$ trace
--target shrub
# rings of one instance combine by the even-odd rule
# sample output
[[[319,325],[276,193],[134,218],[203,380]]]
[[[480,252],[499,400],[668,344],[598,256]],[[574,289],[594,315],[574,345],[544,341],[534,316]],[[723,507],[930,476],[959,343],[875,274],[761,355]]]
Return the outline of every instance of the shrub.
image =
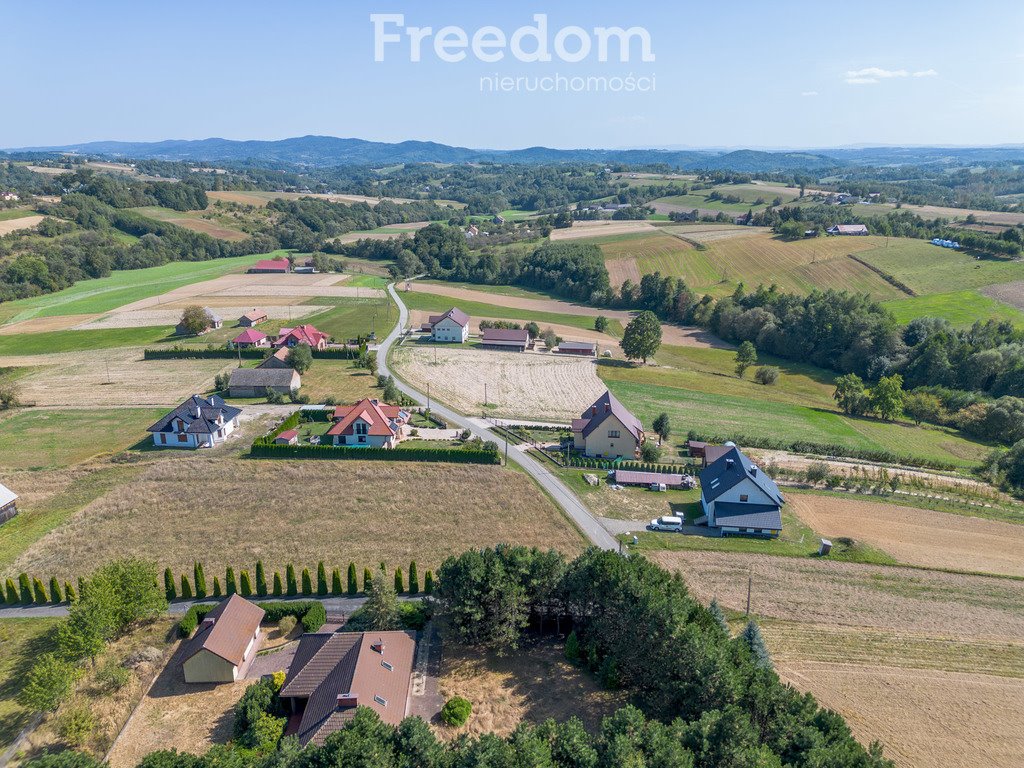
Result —
[[[329,593],[326,574],[326,570],[323,561],[319,561],[317,568],[317,589],[316,591],[318,596],[325,596]]]
[[[282,617],[278,623],[279,632],[281,636],[288,636],[294,629],[297,623],[296,617],[290,615]]]
[[[19,703],[36,712],[54,711],[71,693],[81,671],[73,664],[53,654],[43,654],[35,662],[26,677],[26,682],[17,696]]]
[[[368,594],[371,591],[373,578],[371,572],[370,568],[364,568],[363,581],[363,592]]]
[[[573,631],[567,636],[564,652],[566,659],[573,663],[577,663],[580,659],[580,650],[578,638],[575,631]]]
[[[424,583],[424,590],[425,594],[429,595],[433,593],[434,587],[434,577],[432,571],[428,569],[425,574]]]
[[[181,597],[184,599],[191,599],[193,595],[192,589],[189,581],[186,575],[182,573],[181,578]]]
[[[283,596],[283,588],[280,573],[275,571],[273,578],[273,596],[278,597]]]
[[[306,596],[312,595],[313,592],[311,576],[307,567],[302,570],[302,594]]]
[[[314,632],[322,627],[326,620],[326,611],[321,603],[317,602],[311,604],[306,612],[301,619],[303,627],[306,632]]]
[[[61,714],[57,721],[57,730],[62,739],[71,746],[76,747],[84,745],[95,730],[96,722],[91,709],[85,704],[79,704],[69,708]]]
[[[170,601],[175,599],[177,595],[176,591],[176,587],[173,574],[170,568],[166,568],[164,574],[164,586],[166,599]]]
[[[113,660],[109,660],[98,670],[95,676],[95,681],[109,691],[121,690],[131,680],[132,674],[130,670]]]
[[[340,570],[336,568],[332,569],[331,586],[331,594],[337,596],[343,595],[343,588],[340,571]]]
[[[216,598],[222,597],[223,594],[221,585],[219,579],[216,575],[214,578],[213,594],[212,596]]]
[[[75,590],[73,586],[70,582],[65,582],[65,598],[69,604],[75,603],[77,600],[77,595]],[[172,578],[172,585],[173,583],[173,576]]]
[[[416,561],[411,561],[409,568],[409,594],[418,594],[419,590],[419,582]]]
[[[31,584],[29,577],[26,573],[21,573],[18,577],[19,592],[20,598],[20,602],[24,604],[32,604],[33,598]]]
[[[226,570],[226,595],[229,597],[237,593],[237,583],[233,567],[228,566]]]
[[[201,563],[195,560],[193,577],[194,575],[195,591],[196,597],[202,599],[207,597],[207,587],[203,567]]]
[[[7,578],[5,585],[5,602],[10,605],[17,604],[20,600],[20,596],[14,582],[11,578]]]
[[[645,462],[654,463],[659,462],[661,455],[661,449],[658,445],[651,441],[648,441],[643,444],[641,451],[642,458]]]
[[[249,597],[253,595],[252,586],[250,576],[247,570],[242,570],[240,573],[240,592],[243,597]]]
[[[404,592],[404,581],[402,572],[401,568],[396,568],[394,575],[394,588],[396,594],[400,594]]]
[[[213,610],[215,604],[205,603],[207,604],[196,604],[190,607],[178,622],[178,632],[183,637],[189,637],[196,629],[201,619],[209,612]]]
[[[33,578],[32,588],[33,586],[33,601],[37,604],[45,604],[49,602],[45,587],[39,578]]]
[[[355,563],[350,562],[347,572],[347,592],[349,596],[354,596],[358,593],[357,574]]]
[[[50,602],[59,604],[64,600],[59,582],[55,577],[51,577],[49,585]]]
[[[779,368],[775,366],[762,366],[756,369],[754,376],[754,380],[759,384],[767,386],[775,385],[779,377]]]
[[[472,711],[471,703],[467,699],[456,696],[448,700],[443,707],[440,714],[441,719],[448,727],[458,727],[466,723],[470,716]]]

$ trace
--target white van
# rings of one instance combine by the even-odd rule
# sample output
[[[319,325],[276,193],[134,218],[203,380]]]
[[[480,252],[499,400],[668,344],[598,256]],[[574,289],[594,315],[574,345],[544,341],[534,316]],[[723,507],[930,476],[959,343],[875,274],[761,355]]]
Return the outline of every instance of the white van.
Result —
[[[682,531],[684,523],[683,518],[676,516],[664,516],[651,520],[647,528],[653,531],[663,531],[678,532]]]

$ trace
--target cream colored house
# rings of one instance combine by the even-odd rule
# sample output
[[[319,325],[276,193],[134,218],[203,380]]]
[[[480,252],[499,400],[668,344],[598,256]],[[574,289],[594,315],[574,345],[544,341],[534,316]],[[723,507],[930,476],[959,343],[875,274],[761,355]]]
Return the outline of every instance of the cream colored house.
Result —
[[[181,656],[185,682],[190,683],[230,683],[242,678],[257,653],[260,640],[260,624],[265,614],[263,610],[254,604],[235,594],[218,605],[204,617],[195,633],[185,646]]]
[[[589,457],[633,459],[637,456],[645,440],[645,434],[641,422],[618,401],[610,391],[606,391],[595,403],[572,422],[574,448]]]

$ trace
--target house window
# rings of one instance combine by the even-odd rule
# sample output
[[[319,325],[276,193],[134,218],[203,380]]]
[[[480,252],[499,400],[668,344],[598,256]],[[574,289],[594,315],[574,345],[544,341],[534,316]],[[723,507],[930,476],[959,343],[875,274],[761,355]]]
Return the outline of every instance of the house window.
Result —
[[[608,435],[609,439],[610,438],[616,439],[620,437],[620,431],[618,430],[609,430]]]
[[[354,431],[356,435],[366,435],[368,430],[366,423],[362,422],[357,422],[354,426]]]
[[[184,443],[188,441],[188,438],[186,434],[178,434],[177,437],[179,443]]]
[[[166,439],[166,434],[162,433],[159,434],[161,444],[166,444],[167,440]]]
[[[746,494],[741,494],[740,497],[740,501],[743,502],[747,502],[748,500],[748,495]]]
[[[373,700],[378,704],[385,707],[387,706],[387,700],[382,697],[378,695],[374,695]]]
[[[364,435],[359,435],[358,439],[359,443],[366,443],[366,436]]]

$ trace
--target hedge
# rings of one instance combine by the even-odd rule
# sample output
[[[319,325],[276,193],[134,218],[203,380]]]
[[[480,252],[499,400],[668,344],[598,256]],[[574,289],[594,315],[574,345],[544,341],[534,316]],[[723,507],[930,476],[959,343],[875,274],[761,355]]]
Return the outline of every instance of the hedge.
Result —
[[[952,463],[931,460],[880,449],[857,449],[838,444],[820,443],[801,440],[789,442],[768,438],[760,438],[741,435],[735,435],[728,437],[701,434],[690,430],[687,439],[711,443],[723,443],[730,441],[746,447],[828,456],[851,458],[881,463],[920,467],[949,471],[954,471],[960,468]]]
[[[321,628],[326,621],[326,612],[322,604],[316,601],[273,601],[255,603],[265,611],[264,622],[276,623],[286,616],[292,616],[303,625],[305,631],[313,632]],[[201,620],[218,604],[205,603],[192,605],[178,623],[178,630],[180,635],[187,638],[195,631]]]
[[[220,348],[194,348],[172,347],[168,349],[144,349],[144,360],[189,359],[253,359],[261,360],[266,356],[267,348],[255,348],[231,349],[226,347]],[[359,349],[326,349],[324,350],[312,350],[312,358],[317,359],[350,360],[359,358]]]
[[[274,435],[257,438],[251,445],[250,456],[261,458],[294,458],[374,460],[397,461],[444,462],[450,463],[499,465],[502,461],[497,452],[462,448],[450,449],[425,449],[352,448],[318,445],[290,445],[272,443]]]
[[[608,460],[588,457],[570,456],[563,466],[580,468],[609,469],[617,469],[661,473],[677,474],[695,470],[695,465],[690,463],[684,464],[662,464],[632,461],[622,461],[616,462]]]

